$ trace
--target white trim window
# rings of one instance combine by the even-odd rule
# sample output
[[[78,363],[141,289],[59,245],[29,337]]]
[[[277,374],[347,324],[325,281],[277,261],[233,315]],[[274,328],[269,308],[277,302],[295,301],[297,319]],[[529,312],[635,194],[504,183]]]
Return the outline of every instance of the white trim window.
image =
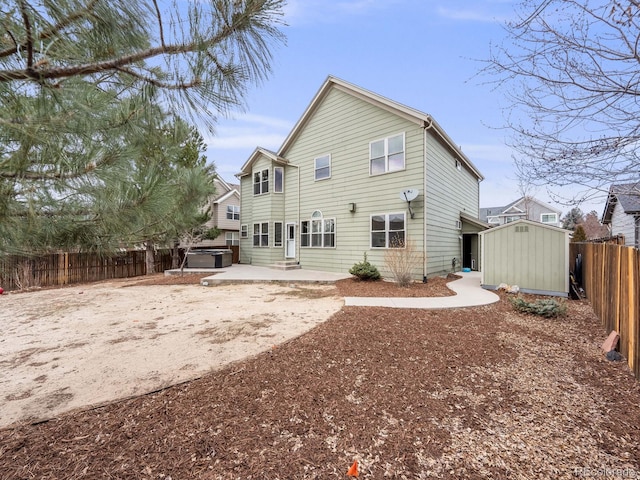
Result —
[[[240,230],[240,238],[248,238],[248,225],[246,224],[242,224]]]
[[[371,248],[403,248],[405,243],[406,219],[405,213],[390,213],[386,214],[381,214],[371,215],[370,224],[370,230]]]
[[[331,176],[331,155],[327,154],[314,159],[314,180],[318,181],[319,180],[329,179]]]
[[[405,169],[405,134],[402,133],[397,135],[374,141],[370,143],[370,175],[376,175]]]
[[[283,245],[283,222],[274,222],[274,247],[282,247]]]
[[[254,172],[253,183],[254,191],[254,195],[259,195],[264,194],[269,192],[269,170],[267,169]]]
[[[301,229],[300,233],[301,241],[301,247],[322,248],[335,248],[336,244],[336,239],[335,218],[323,218],[321,211],[315,211],[312,216],[311,220],[306,220],[301,222]]]
[[[541,223],[548,224],[557,224],[558,222],[558,218],[557,213],[542,213],[541,216]]]
[[[263,222],[261,223],[253,223],[253,247],[269,247],[269,222]]]
[[[274,167],[274,193],[283,193],[284,183],[284,168],[282,167]]]
[[[238,232],[232,231],[234,232],[225,232],[225,244],[228,246],[235,246],[239,245],[239,243]]]
[[[226,218],[229,220],[240,220],[240,206],[234,205],[227,205],[226,212]]]

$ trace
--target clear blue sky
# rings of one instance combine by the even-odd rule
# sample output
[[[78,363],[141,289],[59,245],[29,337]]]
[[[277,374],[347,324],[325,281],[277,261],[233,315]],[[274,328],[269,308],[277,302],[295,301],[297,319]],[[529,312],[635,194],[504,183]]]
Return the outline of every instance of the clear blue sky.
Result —
[[[247,109],[233,118],[219,120],[215,137],[203,132],[208,148],[206,154],[209,160],[214,162],[222,178],[233,183],[238,182],[234,176],[257,146],[277,150],[329,74],[432,115],[486,177],[481,186],[480,207],[504,205],[520,197],[510,150],[505,144],[506,131],[499,129],[503,124],[502,106],[507,106],[500,92],[485,84],[489,79],[475,76],[483,66],[479,60],[488,58],[491,43],[499,43],[504,36],[503,24],[513,13],[513,0],[289,0],[285,16],[287,44],[274,50],[273,72],[266,82],[252,89],[247,99]],[[552,200],[542,188],[531,192],[535,197],[552,204]],[[601,214],[602,206],[595,204],[581,207],[585,213],[595,208]],[[556,205],[565,214],[570,207]]]

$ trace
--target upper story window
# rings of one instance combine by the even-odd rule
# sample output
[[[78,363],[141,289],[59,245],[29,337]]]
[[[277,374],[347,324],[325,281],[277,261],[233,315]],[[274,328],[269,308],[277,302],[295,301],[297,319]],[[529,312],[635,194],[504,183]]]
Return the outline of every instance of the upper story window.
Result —
[[[405,241],[405,213],[392,213],[384,214],[372,215],[370,228],[371,236],[371,248],[403,248]]]
[[[248,238],[248,225],[246,224],[242,224],[244,225],[241,225],[240,233],[240,237],[243,238]]]
[[[558,221],[557,214],[555,213],[544,213],[542,214],[541,215],[541,223],[557,223]]]
[[[240,207],[235,205],[228,205],[227,207],[226,214],[226,218],[229,220],[240,220]]]
[[[319,157],[315,158],[314,163],[314,168],[315,174],[314,179],[317,180],[327,179],[331,177],[331,155],[326,155]]]
[[[284,179],[284,168],[282,167],[274,167],[274,192],[277,193],[283,193]]]
[[[378,140],[370,143],[370,174],[374,175],[401,170],[405,169],[405,135],[402,133],[397,135]]]
[[[260,171],[254,172],[253,187],[254,185],[254,195],[258,195],[270,192],[269,191],[269,169],[265,169]]]

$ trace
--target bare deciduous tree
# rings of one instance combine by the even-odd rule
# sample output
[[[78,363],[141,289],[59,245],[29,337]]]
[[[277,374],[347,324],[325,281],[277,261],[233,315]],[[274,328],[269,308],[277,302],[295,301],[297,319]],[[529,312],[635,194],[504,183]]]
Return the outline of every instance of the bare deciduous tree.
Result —
[[[504,91],[508,99],[507,127],[512,131],[511,145],[517,153],[516,161],[519,175],[534,185],[550,185],[554,194],[561,199],[581,201],[606,190],[611,183],[637,181],[640,169],[640,122],[638,118],[638,100],[640,93],[640,2],[633,0],[524,0],[519,3],[516,19],[506,24],[507,38],[501,45],[494,45],[485,72],[495,76],[496,87]],[[583,186],[582,193],[570,196],[564,186]]]

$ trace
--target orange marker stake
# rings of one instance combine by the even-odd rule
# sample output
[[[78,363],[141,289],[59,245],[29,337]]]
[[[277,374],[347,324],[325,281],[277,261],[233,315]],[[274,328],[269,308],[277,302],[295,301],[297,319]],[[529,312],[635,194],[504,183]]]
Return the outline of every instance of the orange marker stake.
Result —
[[[359,462],[355,461],[354,462],[347,472],[347,475],[351,477],[357,477],[359,476],[358,469],[358,463]]]

